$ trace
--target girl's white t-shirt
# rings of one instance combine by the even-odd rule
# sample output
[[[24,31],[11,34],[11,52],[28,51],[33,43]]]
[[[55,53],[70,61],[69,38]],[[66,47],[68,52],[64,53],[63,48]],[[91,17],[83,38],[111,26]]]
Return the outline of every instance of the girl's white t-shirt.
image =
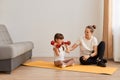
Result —
[[[65,56],[65,50],[63,50],[63,46],[62,45],[59,49],[58,47],[59,51],[59,55],[58,57],[54,51],[54,61],[63,61]]]
[[[98,42],[96,37],[92,36],[91,35],[91,39],[89,40],[86,39],[84,35],[83,37],[82,37],[76,41],[76,44],[80,46],[80,55],[82,56],[86,54],[91,54],[93,50],[93,47],[98,45]]]

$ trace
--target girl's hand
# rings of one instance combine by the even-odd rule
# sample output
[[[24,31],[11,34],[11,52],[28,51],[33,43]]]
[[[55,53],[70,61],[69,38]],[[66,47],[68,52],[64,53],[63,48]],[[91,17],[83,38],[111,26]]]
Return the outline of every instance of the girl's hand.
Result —
[[[83,58],[83,60],[87,60],[90,56],[88,55],[84,55]]]
[[[68,45],[66,43],[65,45],[66,51],[64,52],[69,53],[70,53],[70,49]]]

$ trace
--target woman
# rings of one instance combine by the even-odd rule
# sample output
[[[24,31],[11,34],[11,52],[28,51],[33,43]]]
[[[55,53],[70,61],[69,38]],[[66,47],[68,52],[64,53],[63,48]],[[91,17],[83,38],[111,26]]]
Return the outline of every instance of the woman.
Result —
[[[81,64],[85,65],[96,64],[99,66],[104,67],[106,67],[107,60],[103,59],[105,48],[105,42],[103,41],[100,42],[98,46],[98,43],[97,38],[94,36],[93,35],[95,28],[96,30],[96,26],[94,25],[88,25],[87,27],[86,25],[85,31],[85,35],[82,37],[77,41],[76,42],[71,48],[70,50],[72,51],[73,50],[79,46],[80,48],[81,57],[79,59]]]

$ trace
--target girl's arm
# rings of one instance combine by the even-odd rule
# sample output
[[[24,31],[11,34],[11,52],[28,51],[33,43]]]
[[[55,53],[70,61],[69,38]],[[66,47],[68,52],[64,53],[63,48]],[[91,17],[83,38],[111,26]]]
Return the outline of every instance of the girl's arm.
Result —
[[[58,48],[54,47],[53,50],[57,56],[59,56],[59,52]]]
[[[97,55],[97,46],[95,46],[93,47],[94,53],[91,54],[91,57],[93,57]]]
[[[65,48],[66,48],[65,52],[68,53],[70,53],[70,49],[68,45],[65,44]]]

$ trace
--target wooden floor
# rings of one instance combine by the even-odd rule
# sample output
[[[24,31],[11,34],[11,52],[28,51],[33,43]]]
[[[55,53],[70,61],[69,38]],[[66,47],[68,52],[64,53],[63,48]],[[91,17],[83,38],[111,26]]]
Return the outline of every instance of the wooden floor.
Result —
[[[96,74],[90,73],[78,72],[66,71],[62,71],[50,69],[39,68],[31,67],[21,66],[16,69],[10,74],[0,73],[0,80],[120,80],[120,63],[115,63],[112,61],[108,61],[108,62],[107,66],[118,67],[118,70],[112,75],[108,75]],[[28,61],[40,60],[51,61],[54,59],[50,58],[33,58],[30,60]],[[75,60],[76,60],[76,64],[80,63],[79,62],[77,57]]]

